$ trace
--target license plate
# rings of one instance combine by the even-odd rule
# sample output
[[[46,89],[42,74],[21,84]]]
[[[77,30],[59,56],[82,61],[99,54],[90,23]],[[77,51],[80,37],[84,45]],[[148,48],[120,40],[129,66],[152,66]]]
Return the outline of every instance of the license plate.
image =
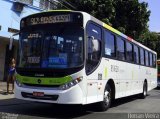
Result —
[[[39,97],[43,97],[44,96],[44,92],[33,92],[33,96]]]

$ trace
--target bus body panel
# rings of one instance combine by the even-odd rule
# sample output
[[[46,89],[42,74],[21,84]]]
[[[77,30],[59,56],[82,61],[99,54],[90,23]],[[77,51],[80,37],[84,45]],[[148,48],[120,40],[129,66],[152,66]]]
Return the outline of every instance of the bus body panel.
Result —
[[[24,88],[18,87],[16,83],[15,84],[16,91],[15,93],[15,97],[18,99],[28,100],[32,101],[45,102],[50,103],[65,104],[84,104],[85,102],[85,97],[79,85],[77,85],[67,90],[62,91],[60,90],[50,90],[52,89],[48,90],[41,89],[31,88]],[[44,92],[45,95],[58,95],[58,99],[56,101],[52,100],[35,99],[30,98],[26,98],[22,97],[21,92],[23,92],[33,94],[33,92]]]
[[[142,93],[143,91],[143,85],[145,80],[147,81],[148,89],[149,90],[150,90],[156,87],[156,79],[157,81],[156,74],[157,70],[154,68],[147,67],[140,65],[135,64],[110,58],[102,57],[100,62],[94,71],[88,75],[86,75],[85,65],[81,71],[80,71],[74,74],[69,75],[74,79],[83,76],[83,80],[78,84],[68,89],[64,90],[60,90],[50,89],[46,90],[42,88],[37,88],[37,89],[33,87],[31,88],[27,88],[19,87],[15,82],[15,97],[19,99],[34,101],[51,103],[66,104],[88,104],[103,101],[105,87],[109,80],[113,80],[115,87],[115,99],[132,95]],[[37,99],[26,98],[22,97],[21,92],[24,92],[33,94],[33,92],[44,92],[44,94],[51,95],[57,95],[59,96],[57,100],[56,101]],[[84,32],[85,38],[86,39],[86,28],[88,21],[92,21],[104,27],[103,25],[104,23],[100,21],[86,13],[82,12],[81,13],[83,14],[84,18],[83,22]],[[84,48],[86,50],[87,46],[85,45]],[[85,51],[85,56],[88,54]],[[147,47],[140,45],[145,48]],[[85,40],[85,44],[87,41]],[[111,29],[106,29],[109,30]]]
[[[115,87],[115,99],[132,95],[137,94],[139,94],[143,92],[143,86],[145,79],[146,79],[148,87],[148,91],[156,87],[156,69],[137,65],[131,64],[133,63],[128,63],[107,58],[103,58],[102,57],[101,62],[98,67],[94,72],[87,76],[87,90],[88,88],[87,97],[87,103],[91,103],[98,102],[103,100],[103,92],[108,81],[108,80],[112,79],[114,81]],[[102,74],[102,79],[99,79],[98,75]]]

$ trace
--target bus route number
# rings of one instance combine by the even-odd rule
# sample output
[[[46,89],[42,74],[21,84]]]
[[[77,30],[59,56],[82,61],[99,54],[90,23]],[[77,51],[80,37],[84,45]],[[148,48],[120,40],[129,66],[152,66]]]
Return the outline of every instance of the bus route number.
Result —
[[[111,72],[119,72],[119,67],[115,65],[111,65]]]

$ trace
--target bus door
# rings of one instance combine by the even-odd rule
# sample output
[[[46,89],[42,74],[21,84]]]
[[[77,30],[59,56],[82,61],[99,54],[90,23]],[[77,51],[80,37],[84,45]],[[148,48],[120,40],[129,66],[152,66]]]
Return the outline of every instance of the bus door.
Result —
[[[120,37],[116,37],[117,41],[116,39],[117,43],[117,58],[118,60],[116,64],[117,66],[115,67],[118,67],[118,70],[114,70],[117,71],[117,80],[116,85],[118,82],[119,87],[117,91],[118,95],[117,93],[118,97],[124,97],[126,94],[126,87],[128,84],[127,79],[127,75],[128,77],[127,71],[131,69],[127,69],[126,66],[126,62],[123,62],[126,60],[125,53],[125,41],[124,39]]]
[[[98,94],[98,81],[99,77],[103,72],[102,68],[101,70],[99,64],[100,63],[101,55],[101,39],[102,35],[101,37],[102,32],[101,28],[97,25],[91,22],[90,21],[87,25],[87,41],[86,45],[87,49],[87,57],[86,66],[87,82],[87,103],[92,103],[97,101],[98,97],[97,98]]]

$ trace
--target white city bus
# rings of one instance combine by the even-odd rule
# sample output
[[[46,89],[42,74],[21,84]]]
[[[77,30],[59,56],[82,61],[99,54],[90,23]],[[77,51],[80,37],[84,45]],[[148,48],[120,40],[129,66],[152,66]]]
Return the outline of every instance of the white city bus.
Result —
[[[41,102],[64,104],[80,104],[84,105],[93,103],[97,103],[97,108],[103,111],[108,109],[112,100],[136,94],[140,94],[144,99],[147,94],[147,92],[157,86],[156,52],[155,52],[139,43],[115,29],[84,12],[65,10],[57,10],[53,11],[44,12],[28,16],[22,19],[20,23],[19,58],[19,63],[17,64],[16,71],[17,71],[15,85],[15,97],[19,99]]]

